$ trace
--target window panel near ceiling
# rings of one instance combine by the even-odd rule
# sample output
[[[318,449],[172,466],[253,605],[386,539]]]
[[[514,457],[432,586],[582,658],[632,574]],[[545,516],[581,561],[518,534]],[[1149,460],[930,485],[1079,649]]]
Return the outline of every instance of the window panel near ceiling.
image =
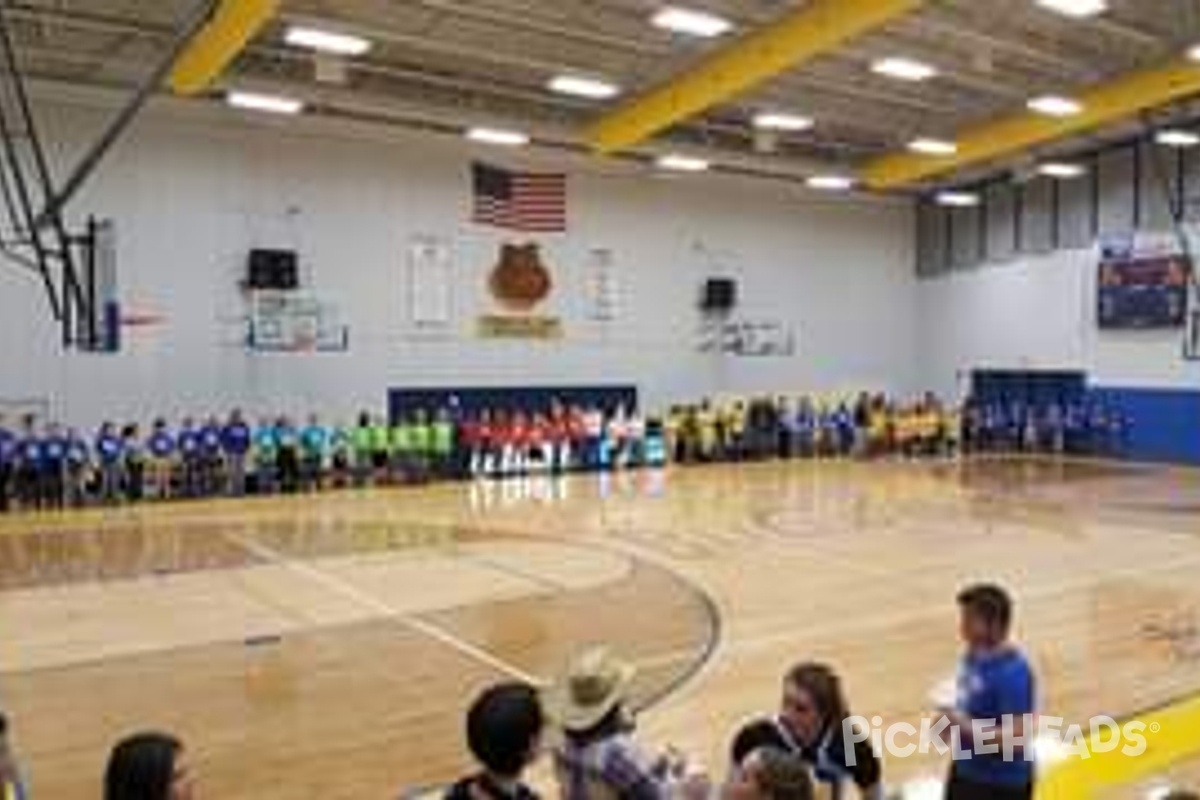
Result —
[[[1047,253],[1053,248],[1053,214],[1052,181],[1045,178],[1037,178],[1024,184],[1022,195],[1020,221],[1021,227],[1019,248],[1022,253]]]
[[[1093,213],[1092,204],[1094,196],[1092,182],[1096,175],[1090,171],[1084,176],[1073,180],[1058,181],[1058,249],[1083,249],[1091,246],[1093,242]]]
[[[987,218],[986,233],[986,257],[989,262],[1010,260],[1014,254],[1015,236],[1015,185],[1006,180],[990,184],[985,191],[985,201]]]
[[[1102,153],[1098,159],[1096,168],[1099,182],[1099,231],[1101,235],[1131,233],[1135,228],[1134,212],[1136,199],[1134,183],[1135,171],[1134,165],[1136,148],[1122,147]]]

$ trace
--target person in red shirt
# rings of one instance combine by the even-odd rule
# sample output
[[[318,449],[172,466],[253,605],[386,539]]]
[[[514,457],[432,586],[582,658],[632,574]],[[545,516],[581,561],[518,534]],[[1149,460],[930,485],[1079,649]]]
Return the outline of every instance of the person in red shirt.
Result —
[[[526,474],[528,467],[528,460],[530,425],[529,420],[524,412],[518,411],[513,416],[507,434],[505,463],[506,467],[504,474],[517,476]]]
[[[466,459],[466,477],[479,477],[481,473],[482,418],[466,417],[458,425],[458,446]]]
[[[570,421],[563,406],[556,404],[548,422],[549,452],[550,467],[552,472],[559,474],[566,472],[569,466],[571,433],[570,428]]]
[[[549,421],[544,414],[539,413],[534,416],[528,429],[526,447],[527,468],[531,472],[548,472],[551,462],[551,446],[550,425]]]

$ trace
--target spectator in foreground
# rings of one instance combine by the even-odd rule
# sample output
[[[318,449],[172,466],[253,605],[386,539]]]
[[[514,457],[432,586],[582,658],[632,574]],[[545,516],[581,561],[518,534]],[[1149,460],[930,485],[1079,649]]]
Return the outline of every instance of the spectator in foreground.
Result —
[[[828,787],[835,798],[845,796],[842,787],[849,782],[857,786],[862,797],[878,800],[884,797],[880,761],[867,742],[852,744],[852,753],[847,753],[844,724],[851,715],[838,676],[824,664],[803,663],[790,670],[784,680],[781,708],[776,716],[750,722],[736,734],[731,753],[734,769],[745,769],[747,758],[762,748],[776,748],[799,758],[811,766],[815,781]]]
[[[747,755],[739,768],[735,769],[722,794],[722,800],[812,800],[814,794],[810,768],[801,758],[774,747],[762,747]]]
[[[563,729],[564,739],[555,752],[555,769],[563,800],[597,800],[602,797],[622,800],[660,800],[664,798],[707,798],[710,782],[702,775],[687,775],[687,764],[677,754],[669,752],[656,757],[646,752],[633,738],[635,727],[634,717],[627,707],[628,693],[635,671],[633,667],[615,658],[605,648],[595,648],[585,652],[574,661],[559,685],[554,688],[551,714]]]
[[[459,781],[446,793],[446,800],[536,800],[538,795],[521,781],[522,773],[538,758],[545,721],[537,691],[528,684],[514,682],[496,685],[484,691],[472,704],[467,715],[467,742],[470,750],[482,767],[482,771]]]
[[[122,740],[113,748],[105,774],[104,800],[190,800],[193,796],[193,783],[185,758],[185,751],[180,741],[171,735],[162,733],[139,733]]]

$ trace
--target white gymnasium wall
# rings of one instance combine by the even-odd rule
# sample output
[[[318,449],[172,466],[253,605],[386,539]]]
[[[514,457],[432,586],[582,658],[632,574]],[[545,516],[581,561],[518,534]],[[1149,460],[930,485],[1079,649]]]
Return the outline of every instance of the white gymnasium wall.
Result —
[[[1200,382],[1200,365],[1182,359],[1183,331],[1100,332],[1096,322],[1096,284],[1098,255],[1093,248],[1022,256],[1016,260],[946,274],[921,281],[918,296],[918,339],[923,382],[944,393],[961,392],[971,369],[1075,369],[1089,372],[1094,383],[1105,386],[1151,388],[1195,388]]]
[[[571,234],[542,242],[559,288],[556,309],[564,319],[566,339],[553,343],[490,343],[473,337],[473,321],[488,303],[484,283],[501,237],[466,224],[470,151],[456,140],[336,135],[303,122],[261,123],[221,110],[200,113],[158,109],[144,116],[103,165],[72,209],[77,218],[91,212],[117,220],[121,298],[128,309],[163,313],[165,326],[129,333],[123,353],[112,356],[62,355],[36,280],[7,266],[0,270],[0,334],[9,345],[0,351],[0,397],[48,396],[57,415],[88,426],[103,416],[130,418],[224,409],[232,405],[299,413],[315,407],[343,416],[361,407],[382,408],[387,387],[635,382],[650,406],[709,393],[783,389],[838,390],[865,386],[912,391],[916,325],[911,210],[903,203],[806,196],[789,187],[706,177],[657,178],[571,167]],[[350,354],[314,356],[250,355],[232,343],[229,319],[245,309],[237,287],[249,248],[286,246],[300,251],[306,282],[339,305],[352,327]],[[797,329],[800,349],[794,358],[754,361],[699,354],[696,348],[698,285],[714,272],[739,279],[745,315],[785,319]],[[455,243],[455,321],[452,335],[438,341],[417,341],[405,335],[405,249],[413,234],[436,234]],[[584,319],[583,266],[593,247],[613,250],[621,285],[620,319],[606,328]],[[59,167],[99,130],[105,115],[77,107],[54,106],[43,113]],[[490,150],[473,153],[504,164],[509,154]]]

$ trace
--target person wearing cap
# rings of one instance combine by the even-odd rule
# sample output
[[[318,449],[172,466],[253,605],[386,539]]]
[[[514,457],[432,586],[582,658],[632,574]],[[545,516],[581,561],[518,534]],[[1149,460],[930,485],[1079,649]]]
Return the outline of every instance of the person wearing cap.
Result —
[[[508,682],[489,687],[476,698],[469,709],[466,722],[467,745],[483,770],[457,782],[445,793],[445,800],[538,800],[538,795],[521,781],[523,772],[539,755],[545,719],[537,689],[523,682]]]
[[[656,757],[648,753],[632,738],[635,725],[627,704],[635,669],[603,648],[594,648],[583,653],[572,662],[565,676],[550,692],[548,700],[549,714],[562,729],[563,737],[554,754],[555,770],[563,800],[659,800],[670,797],[702,798],[708,796],[710,782],[702,775],[686,775],[686,766],[677,754],[670,753]]]

